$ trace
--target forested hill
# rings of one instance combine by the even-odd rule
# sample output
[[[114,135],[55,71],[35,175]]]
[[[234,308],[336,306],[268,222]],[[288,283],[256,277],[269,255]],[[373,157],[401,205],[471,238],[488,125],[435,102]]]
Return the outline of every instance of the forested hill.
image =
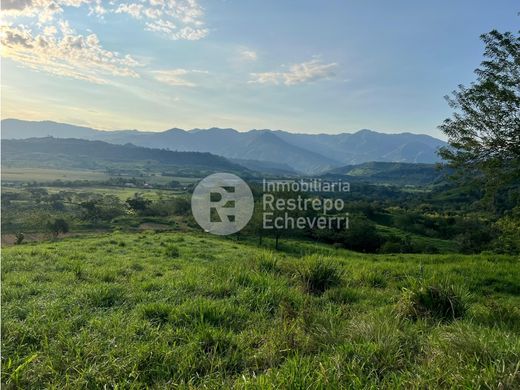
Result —
[[[363,181],[377,184],[400,185],[430,185],[444,181],[452,171],[445,167],[441,168],[435,164],[420,164],[402,163],[380,162],[369,162],[356,165],[349,165],[333,169],[325,173],[323,176],[330,179],[335,178],[342,178],[351,181]]]
[[[111,163],[128,163],[157,164],[169,166],[183,166],[230,171],[245,171],[246,169],[239,165],[232,163],[225,158],[208,153],[198,152],[179,152],[162,149],[155,149],[140,147],[130,144],[120,145],[97,141],[91,141],[79,139],[61,139],[50,137],[43,138],[32,138],[21,140],[2,140],[2,164],[24,166],[50,166],[58,168],[102,168]]]

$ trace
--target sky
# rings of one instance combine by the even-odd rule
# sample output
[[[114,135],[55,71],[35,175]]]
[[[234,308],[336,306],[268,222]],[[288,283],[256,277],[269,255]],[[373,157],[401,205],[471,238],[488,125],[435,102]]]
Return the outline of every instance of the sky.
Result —
[[[187,129],[217,127],[245,130],[266,128],[305,133],[329,133],[352,132],[366,128],[387,133],[414,132],[443,138],[437,127],[452,112],[443,98],[460,84],[469,84],[475,77],[472,71],[481,63],[483,48],[479,35],[494,29],[517,32],[520,28],[520,3],[516,0],[444,0],[428,1],[406,0],[336,0],[321,1],[293,0],[138,0],[116,1],[86,0],[2,0],[1,40],[2,74],[2,117],[32,120],[51,120],[101,129],[132,129],[160,131],[175,127]]]

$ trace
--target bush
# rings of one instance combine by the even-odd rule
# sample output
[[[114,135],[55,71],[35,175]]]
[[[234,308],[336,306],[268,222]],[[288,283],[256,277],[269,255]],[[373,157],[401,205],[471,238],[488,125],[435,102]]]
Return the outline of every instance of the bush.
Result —
[[[463,317],[468,309],[465,300],[465,294],[452,285],[445,283],[437,283],[429,285],[420,284],[409,289],[405,289],[398,305],[398,310],[399,314],[411,319],[430,318],[448,322]]]
[[[317,294],[321,294],[330,288],[339,286],[341,284],[343,273],[336,265],[329,261],[325,261],[322,259],[318,259],[311,262],[298,272],[299,276],[304,288],[308,293]]]
[[[15,244],[17,245],[21,245],[23,242],[25,238],[25,235],[22,233],[20,232],[15,234]]]
[[[500,233],[494,243],[494,247],[498,252],[503,253],[516,254],[520,253],[520,206],[515,208],[512,212],[498,220],[495,225]]]
[[[54,222],[49,222],[48,227],[49,230],[56,236],[57,236],[61,233],[66,234],[69,230],[69,225],[67,221],[66,221],[62,218],[58,218],[53,221]]]

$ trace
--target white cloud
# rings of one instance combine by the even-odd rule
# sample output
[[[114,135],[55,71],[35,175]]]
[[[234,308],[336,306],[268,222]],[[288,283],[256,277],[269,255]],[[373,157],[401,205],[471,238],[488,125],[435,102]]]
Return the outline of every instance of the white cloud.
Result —
[[[141,4],[134,3],[130,4],[120,4],[116,10],[115,9],[115,13],[126,13],[133,17],[134,18],[139,19],[141,18],[141,14],[143,10],[143,5]]]
[[[209,32],[204,23],[204,11],[196,0],[130,0],[123,3],[115,1],[89,0],[2,0],[2,15],[9,20],[21,16],[38,18],[39,23],[48,23],[55,19],[55,15],[62,15],[64,8],[71,7],[79,8],[87,5],[90,14],[102,16],[108,13],[117,14],[128,14],[134,19],[142,21],[143,27],[147,30],[160,33],[169,39],[178,40],[198,40],[207,36]]]
[[[252,73],[250,74],[252,78],[248,83],[269,84],[273,84],[277,85],[281,83],[288,86],[323,79],[328,79],[335,76],[335,70],[337,67],[337,63],[331,63],[325,64],[318,59],[314,59],[306,62],[291,65],[287,71],[281,72],[272,72]]]
[[[130,56],[122,56],[118,53],[103,49],[96,34],[92,34],[85,36],[76,34],[67,23],[63,22],[59,31],[55,28],[50,27],[45,29],[43,33],[33,35],[32,31],[23,26],[2,26],[0,39],[2,44],[2,56],[18,61],[31,68],[62,76],[89,81],[100,84],[108,83],[106,76],[116,76],[138,78],[138,74],[135,70],[140,64]]]
[[[27,17],[37,17],[40,23],[44,23],[53,20],[54,16],[63,12],[63,7],[79,7],[85,4],[88,4],[92,12],[96,13],[96,7],[99,11],[101,8],[101,0],[2,0],[2,12],[5,17],[9,18],[22,16]]]
[[[203,19],[204,15],[203,9],[197,2],[197,0],[147,0],[135,1],[120,5],[116,12],[121,13],[125,12],[137,19],[142,19],[146,30],[158,33],[172,40],[198,40],[208,36],[209,30],[204,25]]]
[[[200,74],[206,74],[209,72],[202,70],[188,70],[180,68],[179,69],[159,70],[153,71],[151,72],[153,76],[157,81],[170,85],[174,86],[178,86],[195,87],[196,85],[194,82],[189,80],[190,76],[191,75],[199,73]]]
[[[124,2],[95,0],[2,0],[1,38],[2,46],[2,56],[10,58],[34,69],[58,75],[101,83],[108,82],[107,76],[139,77],[136,68],[141,65],[130,56],[104,49],[95,32],[87,35],[78,34],[65,18],[64,9],[68,7],[78,8],[86,11],[89,15],[123,17],[124,13],[143,25],[144,29],[156,32],[173,40],[197,40],[205,37],[209,31],[204,26],[204,12],[195,0],[129,0]]]
[[[245,61],[256,61],[257,59],[257,53],[254,51],[247,49],[242,49],[240,52],[240,59],[244,60]]]

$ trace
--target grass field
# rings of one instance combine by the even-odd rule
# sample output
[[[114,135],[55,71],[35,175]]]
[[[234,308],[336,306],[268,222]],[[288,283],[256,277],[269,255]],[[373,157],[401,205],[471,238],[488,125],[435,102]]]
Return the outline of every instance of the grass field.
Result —
[[[59,180],[66,181],[86,180],[93,181],[104,181],[108,180],[112,177],[107,172],[91,170],[67,170],[48,168],[24,167],[2,167],[2,181],[9,182],[36,182],[41,183]],[[173,180],[177,181],[183,185],[191,184],[200,179],[193,177],[169,176],[161,176],[159,172],[155,174],[140,178],[152,184],[167,184]],[[128,176],[129,180],[132,177]]]
[[[51,194],[56,193],[60,191],[64,191],[72,193],[87,193],[101,195],[110,195],[118,197],[122,202],[133,197],[138,194],[144,198],[151,200],[157,200],[161,196],[165,198],[173,197],[176,195],[186,193],[181,191],[147,188],[133,188],[117,187],[93,186],[91,187],[81,187],[77,188],[65,187],[40,187],[47,190]]]
[[[422,236],[415,234],[407,233],[413,243],[424,246],[429,246],[434,247],[438,249],[439,253],[456,253],[458,249],[458,244],[454,241],[446,240],[429,237]],[[403,231],[397,228],[381,225],[377,225],[378,232],[389,235],[400,236],[404,235]]]
[[[509,389],[520,388],[520,259],[506,256],[418,255],[363,255],[312,243],[284,242],[282,251],[274,253],[247,243],[193,234],[171,233],[115,233],[4,248],[2,270],[2,383],[19,388],[174,388],[397,388],[494,388]]]
[[[83,180],[108,180],[110,176],[105,173],[100,171],[82,170],[62,170],[47,168],[26,168],[2,167],[2,181],[11,182],[46,182],[58,180],[66,181]]]

